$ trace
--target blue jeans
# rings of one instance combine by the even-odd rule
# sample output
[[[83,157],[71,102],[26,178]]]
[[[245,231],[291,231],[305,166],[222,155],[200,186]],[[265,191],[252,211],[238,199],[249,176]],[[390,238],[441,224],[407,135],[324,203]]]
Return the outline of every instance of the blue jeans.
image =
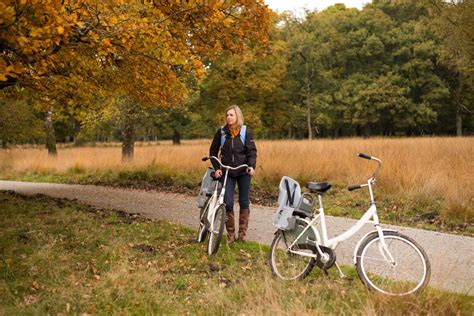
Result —
[[[234,206],[234,194],[236,183],[237,183],[239,191],[239,195],[238,199],[240,208],[240,210],[245,209],[249,209],[250,200],[249,200],[251,177],[249,174],[244,174],[239,176],[235,177],[228,176],[226,186],[226,190],[224,198],[224,201],[226,205],[226,210],[229,211],[233,210]]]

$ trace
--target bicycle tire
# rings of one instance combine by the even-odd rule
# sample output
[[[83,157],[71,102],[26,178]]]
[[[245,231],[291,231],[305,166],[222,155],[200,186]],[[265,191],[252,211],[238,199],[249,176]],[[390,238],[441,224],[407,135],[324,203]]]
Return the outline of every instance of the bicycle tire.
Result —
[[[208,234],[208,228],[206,223],[207,221],[206,219],[209,206],[210,198],[207,198],[203,208],[200,208],[199,226],[198,227],[197,242],[200,243],[204,242]]]
[[[214,215],[214,220],[213,218],[214,224],[213,223],[214,230],[209,230],[208,250],[208,254],[211,255],[215,254],[218,250],[221,242],[224,230],[225,224],[226,213],[225,204],[221,204],[217,209]]]
[[[395,262],[393,263],[385,259],[380,247],[379,240],[381,239],[376,231],[366,237],[362,242],[356,254],[356,266],[358,274],[363,284],[371,290],[390,295],[400,296],[416,294],[420,292],[426,287],[429,282],[431,271],[430,263],[426,253],[418,243],[412,239],[397,232],[391,231],[383,231],[385,243]]]
[[[274,275],[284,280],[301,280],[307,277],[314,267],[316,262],[315,258],[303,256],[289,252],[288,247],[295,239],[299,234],[299,232],[278,230],[272,242],[269,257],[270,266]],[[314,246],[305,243],[295,245],[296,250],[313,254],[313,250]]]

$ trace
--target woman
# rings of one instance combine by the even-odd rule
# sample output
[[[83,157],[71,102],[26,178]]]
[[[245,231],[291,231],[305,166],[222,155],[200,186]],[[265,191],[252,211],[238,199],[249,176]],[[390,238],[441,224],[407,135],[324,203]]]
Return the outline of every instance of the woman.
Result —
[[[210,149],[210,156],[218,156],[219,149],[221,153],[221,160],[224,165],[235,167],[244,164],[249,165],[248,169],[242,168],[238,170],[230,170],[227,181],[224,201],[226,205],[226,227],[228,234],[228,244],[235,242],[234,198],[234,194],[236,183],[239,189],[239,223],[238,240],[245,241],[248,225],[250,212],[249,207],[250,202],[249,199],[251,178],[255,173],[257,153],[252,131],[244,125],[244,118],[241,110],[237,105],[232,105],[225,110],[226,120],[226,125],[218,129],[213,139]],[[222,171],[216,162],[212,161],[215,171],[215,176],[218,178],[222,177]]]

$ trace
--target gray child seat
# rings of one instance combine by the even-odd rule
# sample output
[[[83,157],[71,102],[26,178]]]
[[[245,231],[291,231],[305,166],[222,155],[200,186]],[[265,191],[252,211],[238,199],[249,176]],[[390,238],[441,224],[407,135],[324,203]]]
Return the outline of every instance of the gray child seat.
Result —
[[[213,167],[209,167],[204,174],[202,179],[199,193],[197,199],[197,204],[199,208],[203,208],[205,205],[207,198],[211,196],[215,188],[216,182],[211,176],[211,175],[214,171]]]
[[[314,204],[312,196],[306,193],[301,194],[301,187],[297,181],[287,176],[283,176],[279,185],[278,210],[273,219],[273,223],[276,228],[282,230],[291,230],[294,228],[296,220],[295,216],[304,217],[311,217]]]

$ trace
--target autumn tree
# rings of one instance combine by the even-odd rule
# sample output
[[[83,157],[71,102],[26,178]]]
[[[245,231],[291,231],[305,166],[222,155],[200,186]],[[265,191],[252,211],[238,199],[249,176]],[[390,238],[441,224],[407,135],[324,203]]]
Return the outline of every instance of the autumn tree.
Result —
[[[172,106],[182,101],[187,91],[186,82],[189,77],[202,78],[204,74],[203,61],[215,59],[224,50],[236,51],[243,50],[252,41],[265,42],[271,13],[262,1],[249,1],[243,0],[223,1],[192,0],[183,2],[178,0],[160,1],[63,1],[54,0],[46,2],[37,0],[13,1],[0,4],[0,43],[1,47],[0,62],[0,79],[3,87],[10,85],[21,85],[35,90],[44,102],[45,111],[53,113],[55,106],[65,106],[63,100],[68,99],[67,103],[75,102],[73,98],[98,100],[96,94],[113,99],[126,108],[158,106]],[[124,156],[132,156],[133,146],[124,143]],[[133,136],[126,138],[133,143]],[[125,113],[134,112],[126,109]]]

